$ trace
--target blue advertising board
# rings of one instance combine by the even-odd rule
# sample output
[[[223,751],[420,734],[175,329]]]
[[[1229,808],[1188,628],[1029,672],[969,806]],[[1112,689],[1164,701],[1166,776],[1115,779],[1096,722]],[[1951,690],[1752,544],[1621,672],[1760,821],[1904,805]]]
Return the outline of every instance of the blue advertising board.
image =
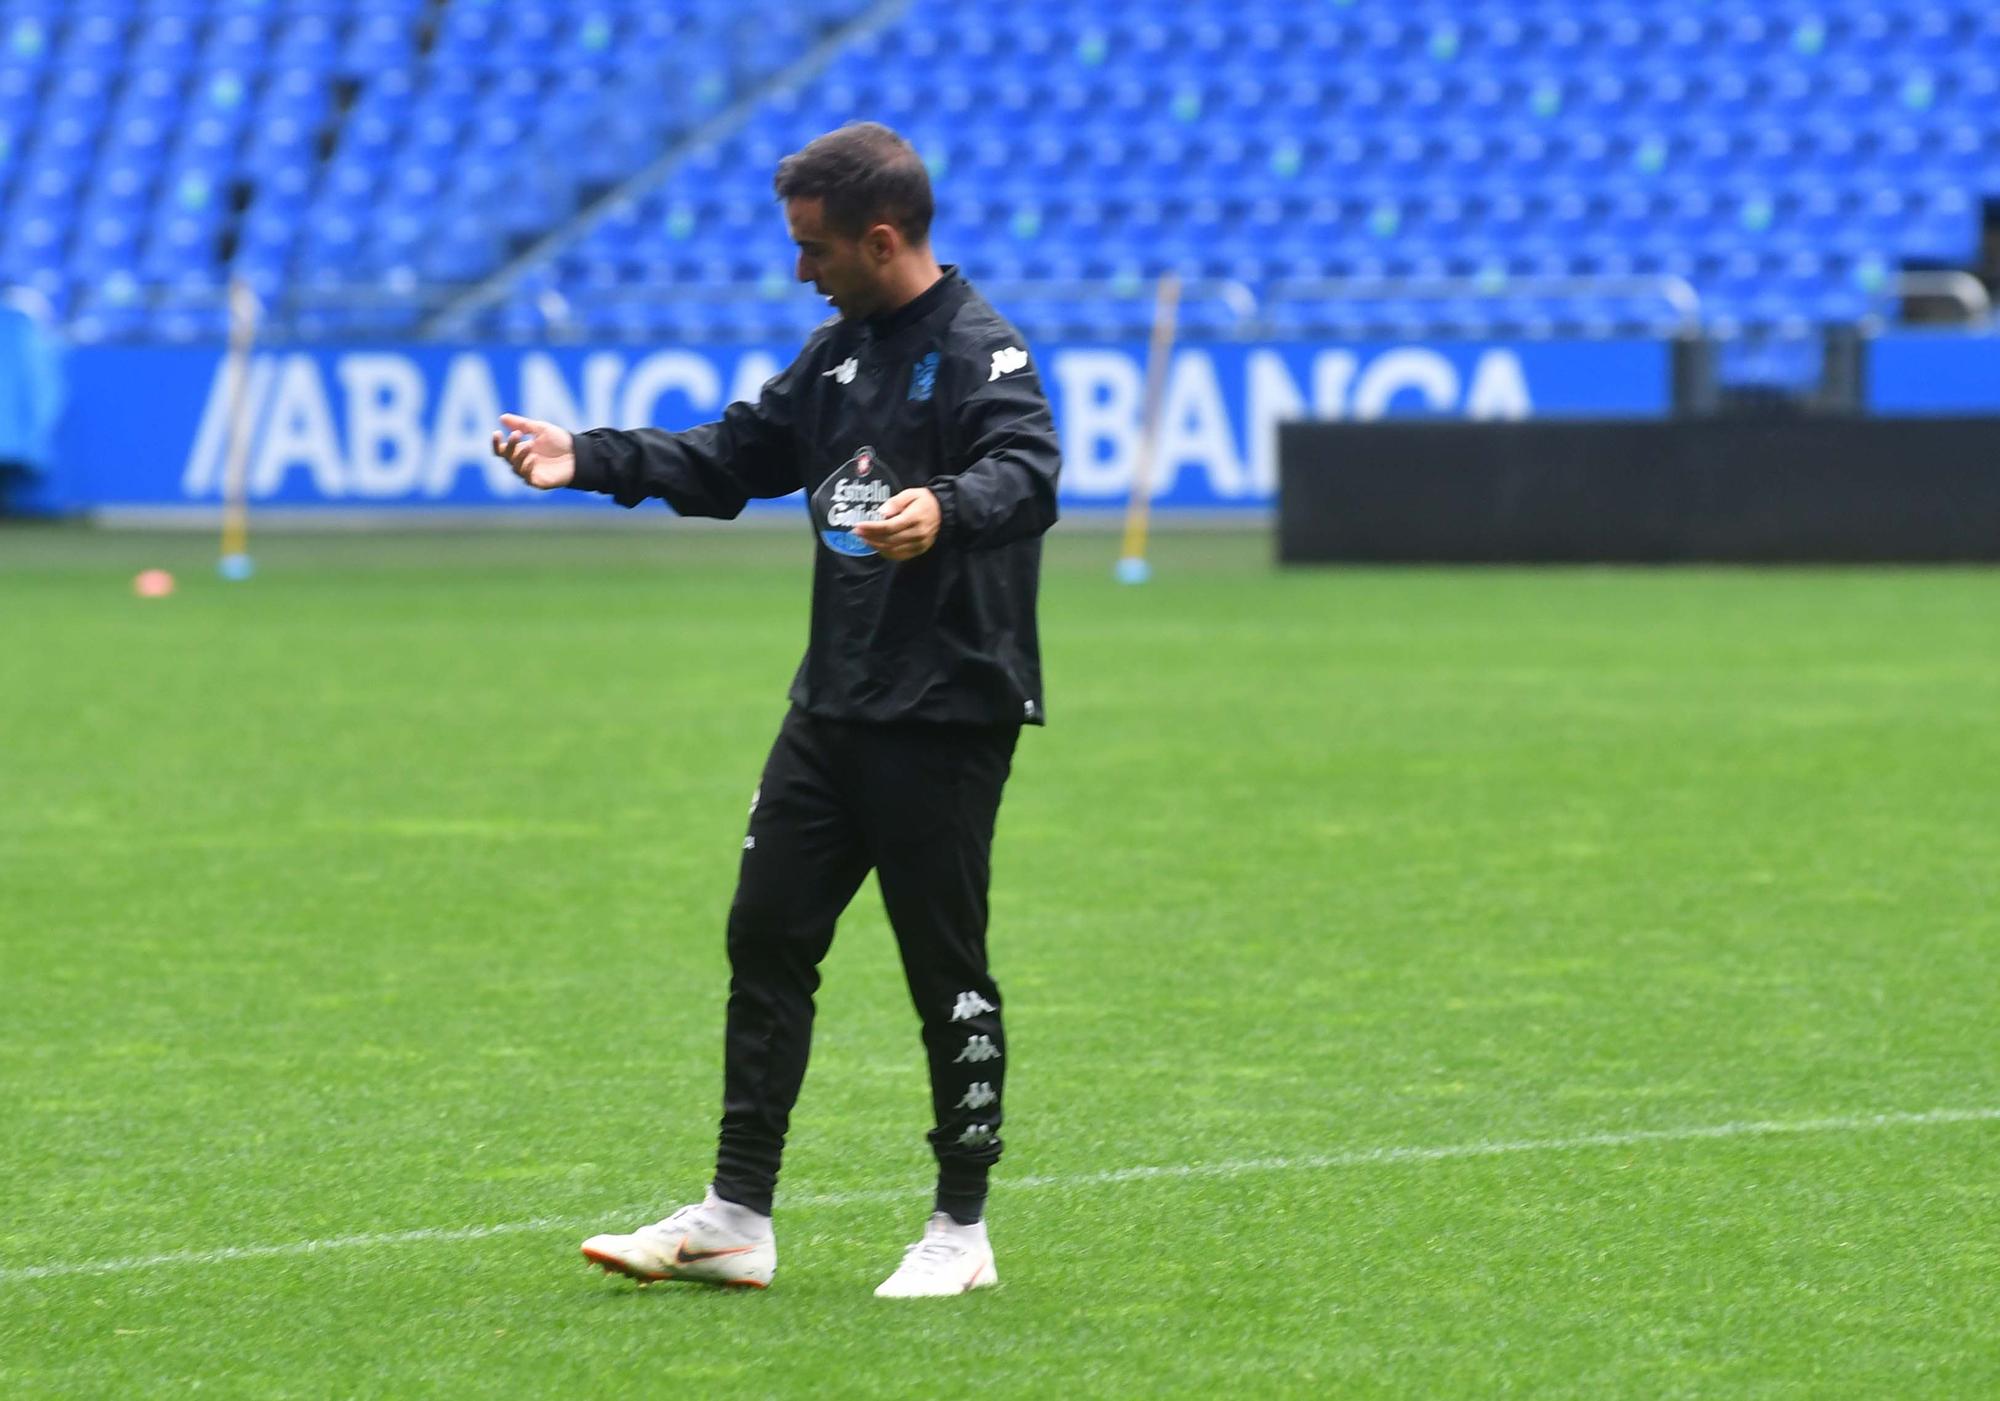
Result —
[[[2000,413],[2000,336],[1952,331],[1911,331],[1884,334],[1869,343],[1867,409],[1875,414],[1917,416],[1980,416]]]
[[[502,410],[571,425],[687,427],[714,418],[732,400],[751,398],[791,355],[790,348],[622,350],[403,346],[264,350],[252,355],[245,378],[247,492],[254,503],[290,507],[562,509],[604,506],[576,493],[532,493],[490,454],[490,435]],[[1164,508],[1268,507],[1274,499],[1276,423],[1290,418],[1365,419],[1422,414],[1493,420],[1545,417],[1659,417],[1671,406],[1669,351],[1658,341],[1439,345],[1191,344],[1176,349],[1165,378],[1152,496]],[[231,434],[230,367],[218,349],[80,348],[70,360],[68,409],[57,441],[55,503],[64,508],[198,506],[220,501]],[[1037,356],[1065,447],[1063,499],[1069,506],[1116,505],[1126,500],[1141,447],[1146,378],[1144,345],[1050,346]]]

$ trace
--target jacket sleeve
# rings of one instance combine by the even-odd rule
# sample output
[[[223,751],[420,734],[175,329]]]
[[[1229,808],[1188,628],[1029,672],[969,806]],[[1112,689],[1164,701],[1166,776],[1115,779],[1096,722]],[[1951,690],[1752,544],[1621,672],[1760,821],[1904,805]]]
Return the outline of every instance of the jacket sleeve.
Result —
[[[765,384],[756,402],[730,404],[720,420],[683,431],[595,429],[575,435],[576,471],[571,488],[608,494],[628,509],[651,496],[663,499],[680,515],[734,519],[750,498],[781,497],[801,488],[793,433],[803,356]]]
[[[1039,536],[1056,522],[1060,450],[1054,423],[1034,365],[1026,360],[1021,341],[1002,334],[974,347],[973,357],[958,368],[973,383],[953,406],[956,421],[954,470],[926,482],[941,504],[940,539],[961,549],[992,548]]]

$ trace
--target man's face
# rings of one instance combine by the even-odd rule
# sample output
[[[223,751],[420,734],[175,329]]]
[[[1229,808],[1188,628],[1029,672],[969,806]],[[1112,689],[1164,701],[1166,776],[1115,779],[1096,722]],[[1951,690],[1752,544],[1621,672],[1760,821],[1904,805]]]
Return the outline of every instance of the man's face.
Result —
[[[812,283],[845,318],[859,318],[872,314],[881,299],[878,260],[871,255],[869,234],[852,239],[826,226],[822,199],[798,197],[786,201],[785,212],[789,231],[798,248],[797,280]]]

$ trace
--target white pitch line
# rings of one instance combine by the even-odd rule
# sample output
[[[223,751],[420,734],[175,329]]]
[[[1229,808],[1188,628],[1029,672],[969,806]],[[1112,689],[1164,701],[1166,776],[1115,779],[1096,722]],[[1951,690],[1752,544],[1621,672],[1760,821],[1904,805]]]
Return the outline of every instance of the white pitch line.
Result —
[[[1520,1153],[1564,1151],[1665,1142],[1681,1142],[1740,1137],[1865,1131],[1870,1129],[2000,1121],[2000,1107],[1887,1113],[1790,1121],[1735,1121],[1716,1125],[1647,1130],[1614,1131],[1564,1138],[1494,1141],[1438,1146],[1389,1146],[1302,1157],[1279,1157],[1226,1163],[1144,1166],[1086,1174],[1033,1176],[996,1182],[996,1189],[1007,1187],[1039,1188],[1101,1185],[1144,1180],[1236,1176],[1265,1171],[1298,1171],[1402,1163],[1420,1163]]]
[[[1144,1181],[1235,1177],[1267,1172],[1308,1171],[1550,1152],[1748,1137],[1857,1132],[1879,1129],[2000,1121],[2000,1108],[1968,1108],[1785,1120],[1734,1121],[1715,1125],[1603,1132],[1572,1137],[1492,1141],[1436,1146],[1384,1146],[1317,1155],[1272,1157],[1207,1163],[1138,1166],[1087,1173],[1032,1175],[995,1181],[995,1192],[1002,1195],[1019,1190],[1075,1189]],[[139,1257],[0,1268],[0,1284],[59,1277],[121,1273],[173,1265],[201,1265],[247,1259],[295,1257],[336,1250],[383,1248],[474,1240],[497,1236],[582,1226],[622,1213],[606,1212],[589,1218],[549,1217],[479,1226],[359,1234],[283,1243],[176,1252]],[[912,1187],[786,1196],[781,1203],[786,1208],[834,1206],[909,1199]]]
[[[216,1263],[244,1259],[298,1256],[336,1250],[471,1240],[499,1235],[557,1228],[575,1224],[566,1218],[545,1218],[474,1227],[423,1229],[399,1232],[369,1233],[282,1243],[219,1248],[205,1251],[185,1251],[115,1260],[71,1262],[0,1269],[0,1283],[52,1277],[116,1273],[167,1265]]]

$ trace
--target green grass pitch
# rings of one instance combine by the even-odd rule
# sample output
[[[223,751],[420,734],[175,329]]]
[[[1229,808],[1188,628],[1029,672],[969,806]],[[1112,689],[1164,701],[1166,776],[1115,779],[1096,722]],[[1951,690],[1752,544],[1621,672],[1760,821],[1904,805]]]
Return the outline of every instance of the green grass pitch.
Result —
[[[871,1299],[927,1210],[926,1105],[915,1025],[872,884],[836,941],[780,1203],[778,1283],[761,1296],[636,1287],[586,1270],[578,1239],[652,1218],[701,1188],[718,1108],[724,917],[748,801],[804,632],[808,536],[680,528],[537,534],[263,538],[254,582],[216,581],[210,540],[25,528],[0,534],[0,1396],[1190,1396],[1959,1397],[2000,1390],[2000,573],[1969,571],[1276,571],[1257,536],[1167,536],[1144,589],[1111,581],[1112,538],[1059,530],[1044,585],[1051,727],[1026,737],[1001,819],[992,938],[1012,1039],[1007,1157],[990,1210],[1003,1288],[955,1302]],[[134,599],[130,576],[156,563],[180,575],[174,598]]]

